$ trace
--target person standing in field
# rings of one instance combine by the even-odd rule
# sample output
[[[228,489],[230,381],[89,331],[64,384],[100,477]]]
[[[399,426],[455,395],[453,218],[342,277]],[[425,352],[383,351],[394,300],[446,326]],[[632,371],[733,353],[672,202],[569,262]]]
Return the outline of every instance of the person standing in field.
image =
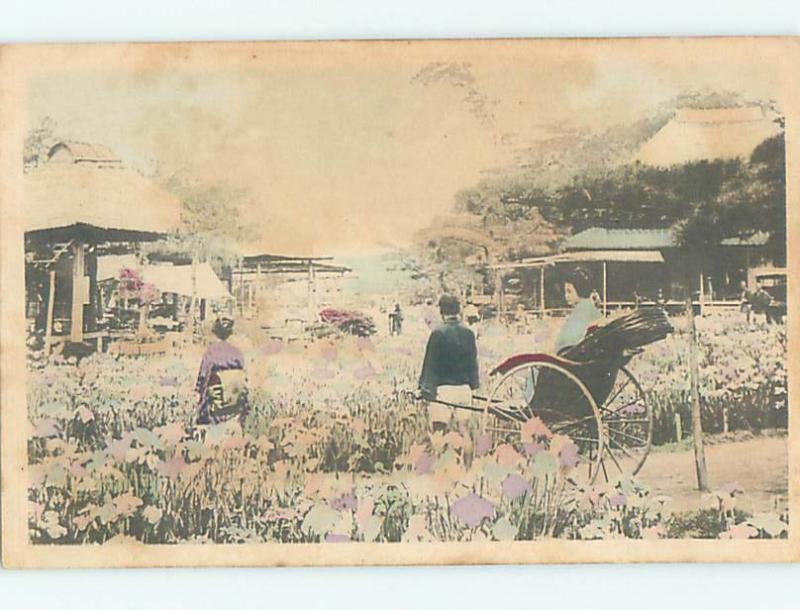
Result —
[[[464,310],[464,317],[468,325],[472,328],[480,319],[480,313],[474,302],[468,301],[466,306]]]
[[[460,304],[458,298],[450,295],[443,295],[439,302],[439,308],[443,323],[432,331],[428,340],[419,381],[419,391],[420,397],[429,401],[440,400],[451,404],[472,405],[472,391],[479,387],[479,372],[476,340],[473,331],[460,321]],[[457,411],[447,406],[431,402],[429,408],[434,432],[445,430],[450,422],[453,415],[462,420],[469,415],[469,411]]]
[[[389,313],[390,327],[390,336],[399,336],[402,332],[403,315],[402,310],[399,303],[396,303],[393,310]]]
[[[750,326],[753,310],[753,302],[754,292],[749,289],[745,281],[740,281],[740,311],[745,314],[746,323]]]
[[[196,390],[199,394],[198,411],[196,423],[201,426],[223,426],[218,431],[226,433],[242,432],[246,418],[249,412],[249,403],[246,384],[244,356],[238,348],[228,341],[233,332],[234,320],[226,315],[222,315],[213,323],[212,332],[217,339],[208,346],[201,362],[196,384]]]
[[[423,313],[423,319],[427,327],[432,331],[437,326],[440,318],[440,314],[438,314],[431,298],[426,298]]]

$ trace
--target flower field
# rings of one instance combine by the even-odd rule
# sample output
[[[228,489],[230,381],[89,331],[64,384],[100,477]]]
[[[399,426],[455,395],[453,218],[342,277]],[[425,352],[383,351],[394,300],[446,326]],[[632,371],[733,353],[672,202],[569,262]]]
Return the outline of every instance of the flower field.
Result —
[[[682,537],[778,537],[787,535],[787,518],[776,514],[747,515],[735,507],[740,488],[732,482],[709,495],[707,510],[691,515],[673,514],[669,497],[654,495],[633,479],[582,485],[577,475],[577,447],[567,436],[555,435],[534,421],[525,427],[520,444],[497,443],[480,432],[478,420],[431,435],[426,407],[407,398],[403,391],[415,388],[427,329],[421,312],[409,311],[403,336],[340,337],[304,344],[262,340],[247,332],[234,337],[246,355],[253,408],[243,435],[227,436],[212,429],[202,438],[191,431],[196,405],[194,382],[203,346],[177,345],[173,354],[136,359],[98,354],[75,363],[32,361],[28,371],[29,457],[29,519],[31,540],[46,544],[104,543],[123,536],[147,543],[346,542],[350,541],[411,542],[531,539],[552,536],[574,539]],[[748,327],[736,314],[699,319],[704,430],[711,432],[742,429],[757,430],[786,426],[786,342],[783,326]],[[676,441],[676,413],[684,430],[691,430],[687,359],[687,336],[676,319],[677,332],[630,363],[654,406],[656,445]],[[479,348],[484,388],[492,365],[517,352],[548,351],[559,320],[536,323],[522,335],[495,324],[480,329]]]

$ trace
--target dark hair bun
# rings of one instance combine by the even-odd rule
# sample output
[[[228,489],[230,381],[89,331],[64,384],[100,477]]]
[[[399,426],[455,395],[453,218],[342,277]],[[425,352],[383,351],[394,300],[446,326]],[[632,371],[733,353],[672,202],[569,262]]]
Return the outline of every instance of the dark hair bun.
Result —
[[[221,316],[216,319],[212,328],[212,331],[214,335],[223,340],[228,338],[232,333],[234,325],[233,319],[228,316]]]
[[[590,294],[593,288],[593,279],[589,271],[585,267],[577,266],[565,276],[565,282],[571,283],[574,286],[579,297],[583,298],[587,298]]]

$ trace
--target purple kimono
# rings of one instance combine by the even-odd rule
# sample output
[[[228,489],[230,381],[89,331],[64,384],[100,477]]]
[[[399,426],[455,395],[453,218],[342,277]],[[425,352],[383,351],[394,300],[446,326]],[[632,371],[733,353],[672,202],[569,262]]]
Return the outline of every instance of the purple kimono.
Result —
[[[234,416],[238,414],[243,425],[249,412],[249,401],[246,394],[241,398],[237,409],[219,414],[211,414],[211,397],[210,388],[221,383],[217,372],[232,369],[244,369],[244,358],[240,350],[229,342],[222,340],[210,344],[205,353],[202,360],[196,384],[196,390],[200,395],[197,420],[197,424],[215,424],[230,420]]]

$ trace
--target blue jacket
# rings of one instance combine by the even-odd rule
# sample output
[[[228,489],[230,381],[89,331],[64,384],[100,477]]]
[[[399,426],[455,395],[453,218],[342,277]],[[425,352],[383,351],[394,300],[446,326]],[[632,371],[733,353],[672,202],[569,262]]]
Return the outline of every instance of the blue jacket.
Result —
[[[431,399],[436,397],[438,387],[444,385],[468,385],[473,389],[479,388],[479,375],[476,340],[473,331],[456,320],[448,320],[432,332],[427,343],[419,384],[425,397]]]

